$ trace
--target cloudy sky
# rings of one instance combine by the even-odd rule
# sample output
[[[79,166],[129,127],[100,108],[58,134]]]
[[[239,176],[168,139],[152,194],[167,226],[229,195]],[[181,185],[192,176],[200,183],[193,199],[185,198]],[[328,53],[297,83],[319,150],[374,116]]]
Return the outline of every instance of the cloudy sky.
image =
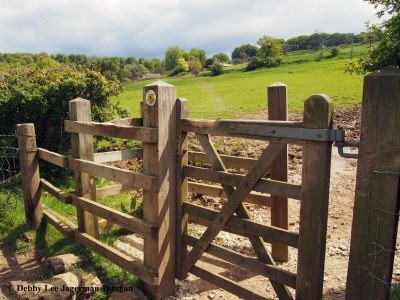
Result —
[[[0,0],[0,52],[25,52],[36,53],[40,52],[108,56],[162,57],[167,47],[176,45],[188,50],[194,47],[206,49],[208,56],[222,51],[230,54],[235,47],[245,43],[254,44],[260,36],[268,35],[285,39],[304,34],[312,34],[317,30],[321,32],[351,32],[358,33],[365,30],[364,21],[377,22],[373,6],[362,0],[139,0]]]

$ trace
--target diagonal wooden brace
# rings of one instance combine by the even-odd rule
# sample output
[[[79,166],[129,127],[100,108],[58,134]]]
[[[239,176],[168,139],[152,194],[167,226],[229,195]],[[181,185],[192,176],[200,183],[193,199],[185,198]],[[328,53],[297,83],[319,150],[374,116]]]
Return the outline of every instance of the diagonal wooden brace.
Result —
[[[284,144],[270,144],[264,151],[257,162],[243,179],[229,198],[228,202],[221,210],[218,215],[210,224],[202,236],[193,248],[188,254],[183,263],[182,269],[185,272],[189,271],[215,238],[221,229],[241,205],[244,200],[250,193],[259,180],[264,174],[284,146]]]
[[[227,170],[224,164],[219,155],[214,147],[209,135],[196,133],[196,136],[205,152],[210,162],[212,168],[217,171],[225,171]],[[248,237],[257,256],[259,260],[263,262],[274,266],[276,265],[270,253],[267,249],[263,239],[257,236],[249,235]],[[275,281],[270,280],[271,284],[273,287],[279,299],[293,299],[292,296],[287,287]],[[242,202],[236,212],[237,216],[246,219],[251,219],[250,215],[247,210]],[[221,184],[226,193],[228,197],[231,197],[235,190],[232,186]]]

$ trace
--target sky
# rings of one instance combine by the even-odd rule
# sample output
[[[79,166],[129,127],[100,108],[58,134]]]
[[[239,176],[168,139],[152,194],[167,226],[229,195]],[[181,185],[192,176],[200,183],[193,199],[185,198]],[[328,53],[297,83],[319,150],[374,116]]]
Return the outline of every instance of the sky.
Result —
[[[151,58],[155,57],[163,58],[165,50],[170,46],[178,46],[188,51],[192,48],[206,49],[208,57],[220,52],[230,54],[235,47],[248,43],[253,44],[264,35],[287,39],[295,36],[312,34],[316,31],[321,32],[359,33],[365,30],[365,21],[379,22],[375,15],[376,11],[372,5],[362,0],[141,0],[0,0],[0,53],[11,52],[82,54],[101,56],[130,56]]]

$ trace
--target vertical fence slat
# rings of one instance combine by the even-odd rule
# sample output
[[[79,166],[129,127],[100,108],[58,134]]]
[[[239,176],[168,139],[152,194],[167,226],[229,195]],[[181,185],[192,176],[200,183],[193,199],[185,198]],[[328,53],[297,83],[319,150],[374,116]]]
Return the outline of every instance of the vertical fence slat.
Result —
[[[43,211],[41,199],[40,184],[40,179],[38,159],[37,150],[35,130],[34,124],[29,123],[27,124],[18,124],[17,127],[18,142],[20,161],[20,166],[23,188],[26,222],[31,229],[38,229],[43,215]]]
[[[160,81],[159,81],[145,86],[143,92],[144,96],[143,107],[143,125],[149,127],[157,127],[159,139],[157,144],[143,143],[143,170],[144,174],[157,176],[159,183],[159,192],[144,191],[143,197],[144,205],[143,214],[144,220],[157,225],[158,229],[157,235],[154,238],[144,239],[144,264],[157,271],[159,279],[158,286],[153,286],[145,285],[146,290],[157,300],[174,293],[175,289],[176,223],[176,148],[177,144],[176,137],[176,87]]]
[[[71,133],[72,152],[73,157],[90,161],[94,161],[93,141],[93,137],[87,134]],[[75,192],[78,197],[84,197],[92,200],[96,200],[96,185],[94,176],[86,173],[74,171]],[[99,236],[98,218],[94,215],[86,212],[77,203],[77,215],[78,227],[81,232],[84,232],[96,238]],[[78,98],[69,102],[70,121],[78,121],[91,122],[91,112],[90,101],[80,98]]]
[[[278,82],[268,86],[268,119],[273,120],[288,121],[287,87],[285,84]],[[272,195],[271,218],[271,225],[279,228],[288,229],[288,199]],[[287,167],[288,163],[288,149],[286,145],[271,166],[270,171],[270,178],[279,181],[288,181],[288,175]],[[275,261],[287,262],[289,257],[288,250],[288,246],[276,242],[272,242],[272,256]]]
[[[187,232],[188,216],[183,210],[183,203],[187,201],[188,195],[188,181],[187,177],[183,175],[183,167],[188,164],[188,136],[187,132],[181,132],[180,119],[188,117],[188,101],[185,99],[177,99],[177,152],[177,218],[176,222],[177,226],[177,246],[176,269],[176,275],[178,279],[184,279],[188,274],[182,274],[182,263],[187,253],[187,248],[184,242],[184,234]]]
[[[395,247],[396,241],[400,200],[399,182],[400,162],[400,70],[393,67],[388,67],[369,75],[365,76],[362,107],[361,137],[359,151],[355,199],[353,218],[349,264],[346,293],[346,299],[385,299],[389,298]]]
[[[300,220],[297,277],[296,288],[296,299],[305,299],[309,300],[322,298],[322,294],[324,271],[328,209],[329,189],[330,178],[331,146],[331,142],[317,142],[307,141],[303,147],[302,180],[302,197],[300,211]],[[333,102],[327,95],[313,95],[306,100],[304,110],[304,128],[332,128],[333,118]]]

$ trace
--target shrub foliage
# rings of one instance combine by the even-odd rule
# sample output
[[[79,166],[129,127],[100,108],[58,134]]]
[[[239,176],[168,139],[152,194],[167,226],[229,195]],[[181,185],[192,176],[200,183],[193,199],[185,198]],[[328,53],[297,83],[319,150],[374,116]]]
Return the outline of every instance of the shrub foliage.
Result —
[[[32,66],[9,69],[0,73],[0,132],[11,133],[15,131],[15,124],[22,123],[34,123],[35,125],[38,146],[54,151],[65,153],[70,149],[70,137],[63,132],[63,120],[68,118],[68,101],[80,97],[91,101],[92,111],[92,119],[96,121],[104,121],[118,115],[123,117],[128,113],[110,102],[110,97],[122,91],[122,87],[114,82],[108,80],[99,73],[82,66],[61,65],[42,69]]]

